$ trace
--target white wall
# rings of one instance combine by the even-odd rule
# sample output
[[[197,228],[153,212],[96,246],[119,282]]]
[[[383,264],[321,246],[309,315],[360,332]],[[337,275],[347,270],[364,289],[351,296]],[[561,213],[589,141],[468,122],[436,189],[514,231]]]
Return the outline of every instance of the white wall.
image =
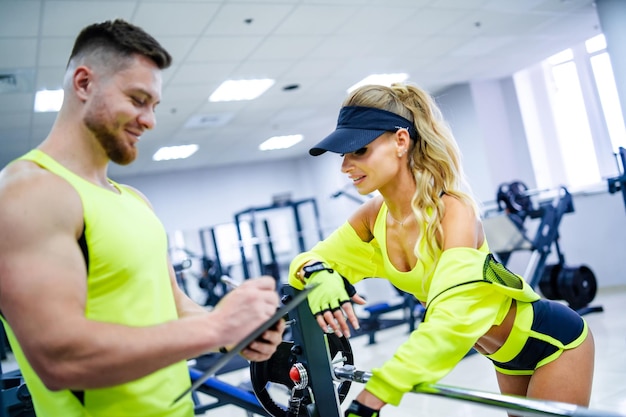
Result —
[[[453,132],[463,156],[463,162],[465,173],[474,194],[480,200],[489,200],[495,197],[495,189],[492,185],[492,181],[486,147],[487,146],[485,133],[481,127],[470,84],[461,84],[448,89],[437,96],[437,101]]]
[[[535,185],[533,171],[514,85],[511,77],[506,79],[484,80],[455,86],[438,95],[437,100],[450,126],[462,152],[465,172],[475,195],[481,201],[494,200],[498,184],[520,179],[533,189]]]
[[[606,191],[601,193],[588,195],[580,194],[574,195],[573,199],[575,212],[565,215],[559,229],[561,237],[561,248],[565,256],[566,264],[576,266],[584,263],[593,271],[600,287],[605,287],[619,285],[626,285],[626,272],[622,270],[622,265],[626,265],[626,208],[621,194],[610,194]]]
[[[272,205],[272,195],[291,193],[294,201],[311,198],[316,198],[319,207],[320,221],[325,233],[330,232],[344,221],[359,204],[345,197],[331,197],[337,191],[346,189],[350,182],[340,171],[341,159],[337,154],[328,153],[318,157],[305,157],[298,159],[261,164],[240,165],[208,169],[202,169],[146,176],[126,177],[119,181],[136,187],[148,197],[169,234],[179,230],[194,230],[224,223],[233,222],[235,214],[254,207],[266,207]],[[361,197],[351,189],[349,193],[356,197]]]
[[[487,165],[490,175],[490,182],[486,184],[494,197],[494,185],[521,179],[529,188],[535,188],[534,175],[520,111],[512,78],[508,78],[500,80],[485,80],[471,83],[471,89],[473,100],[477,115],[477,122],[484,137],[484,150],[488,160]]]
[[[294,200],[311,197],[310,188],[302,178],[302,164],[298,164],[296,160],[274,162],[267,164],[256,164],[229,166],[216,169],[203,169],[145,176],[127,177],[120,181],[138,188],[149,198],[169,234],[176,230],[195,229],[233,221],[234,214],[252,207],[272,205],[272,195],[290,192]]]

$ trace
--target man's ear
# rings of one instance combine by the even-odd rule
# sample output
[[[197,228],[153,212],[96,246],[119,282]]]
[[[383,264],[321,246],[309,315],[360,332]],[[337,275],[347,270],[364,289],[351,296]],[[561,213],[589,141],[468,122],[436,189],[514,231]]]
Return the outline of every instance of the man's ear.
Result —
[[[78,98],[82,101],[86,101],[90,93],[90,89],[93,81],[93,73],[88,67],[84,66],[78,66],[74,71],[72,80],[73,88]]]

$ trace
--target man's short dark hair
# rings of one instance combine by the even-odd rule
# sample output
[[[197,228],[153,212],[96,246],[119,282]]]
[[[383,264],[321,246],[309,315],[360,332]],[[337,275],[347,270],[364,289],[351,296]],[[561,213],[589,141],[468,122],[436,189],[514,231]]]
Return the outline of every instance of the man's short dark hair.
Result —
[[[156,39],[139,27],[120,19],[116,19],[90,25],[86,27],[80,32],[75,41],[73,49],[69,59],[70,61],[75,57],[95,52],[100,49],[103,52],[114,52],[124,57],[130,57],[135,54],[142,55],[150,59],[156,64],[159,69],[163,69],[167,68],[171,65],[172,59],[171,55],[166,51]]]

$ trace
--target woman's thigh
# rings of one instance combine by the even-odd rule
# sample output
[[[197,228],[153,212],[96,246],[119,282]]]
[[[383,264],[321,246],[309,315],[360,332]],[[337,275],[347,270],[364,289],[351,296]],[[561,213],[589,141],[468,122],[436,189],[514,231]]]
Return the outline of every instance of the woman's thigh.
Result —
[[[565,402],[585,406],[589,406],[593,378],[595,349],[592,334],[590,330],[584,342],[575,348],[566,350],[555,360],[536,369],[529,382],[527,396],[534,398]]]

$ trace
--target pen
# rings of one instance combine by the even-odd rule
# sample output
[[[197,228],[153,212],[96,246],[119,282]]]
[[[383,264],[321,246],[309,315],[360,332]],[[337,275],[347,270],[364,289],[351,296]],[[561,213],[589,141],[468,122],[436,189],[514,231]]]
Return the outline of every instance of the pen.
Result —
[[[239,285],[239,283],[230,277],[226,275],[224,275],[221,277],[221,281],[227,285],[232,289],[234,289],[238,287]]]
[[[230,277],[226,275],[221,276],[221,281],[227,285],[232,289],[238,288],[240,284],[236,281]],[[295,321],[295,320],[291,319],[293,320],[286,320],[285,323],[285,327],[287,328],[291,326]]]

